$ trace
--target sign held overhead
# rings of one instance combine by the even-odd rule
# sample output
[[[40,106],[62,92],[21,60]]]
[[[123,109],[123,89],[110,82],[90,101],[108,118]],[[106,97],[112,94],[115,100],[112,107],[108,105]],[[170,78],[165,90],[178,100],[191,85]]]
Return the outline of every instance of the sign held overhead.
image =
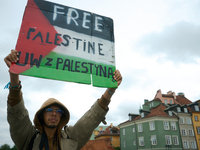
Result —
[[[117,82],[114,81],[113,77],[113,73],[115,70],[115,58],[114,41],[113,20],[110,18],[74,8],[50,2],[42,0],[28,0],[28,2],[24,14],[18,39],[16,46],[16,49],[19,53],[19,62],[10,66],[10,71],[17,74],[25,75],[43,78],[88,84],[99,87],[117,87]]]

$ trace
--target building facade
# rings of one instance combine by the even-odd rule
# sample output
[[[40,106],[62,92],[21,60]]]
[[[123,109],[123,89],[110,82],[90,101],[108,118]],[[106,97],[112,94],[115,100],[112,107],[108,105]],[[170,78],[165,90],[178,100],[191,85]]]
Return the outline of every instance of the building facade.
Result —
[[[199,111],[197,111],[197,105],[192,103],[191,101],[187,99],[183,93],[179,93],[177,96],[174,92],[169,91],[167,94],[162,94],[160,89],[158,90],[153,100],[152,101],[144,100],[144,104],[140,110],[140,114],[129,114],[129,120],[119,124],[120,130],[120,134],[121,150],[126,150],[133,149],[137,150],[158,149],[164,149],[197,150],[199,145],[198,145],[200,141],[197,142],[197,138],[199,141],[200,125],[198,119],[199,115]]]

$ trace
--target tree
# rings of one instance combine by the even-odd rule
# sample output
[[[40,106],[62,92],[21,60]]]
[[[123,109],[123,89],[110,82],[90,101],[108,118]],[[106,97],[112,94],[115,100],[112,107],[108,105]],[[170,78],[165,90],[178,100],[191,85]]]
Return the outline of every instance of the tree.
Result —
[[[11,149],[10,146],[7,144],[5,144],[1,146],[0,149],[1,150],[17,150],[17,147],[14,145]]]
[[[13,150],[17,150],[17,147],[15,145],[10,149]]]
[[[1,150],[10,150],[10,146],[7,144],[5,144],[1,146],[0,149]]]

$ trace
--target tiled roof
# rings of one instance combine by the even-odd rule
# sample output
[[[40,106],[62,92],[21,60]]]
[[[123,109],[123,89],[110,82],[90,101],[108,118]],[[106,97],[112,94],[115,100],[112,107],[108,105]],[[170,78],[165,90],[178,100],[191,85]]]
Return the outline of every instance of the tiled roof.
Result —
[[[80,149],[83,150],[113,150],[115,149],[111,146],[111,142],[110,138],[106,138],[104,139],[92,140],[88,141],[86,145],[82,148]]]
[[[194,112],[196,110],[194,110],[188,106],[187,107],[188,111],[190,112]]]
[[[193,103],[185,97],[183,96],[176,96],[176,101],[180,103],[181,105]]]
[[[146,116],[145,118],[156,116],[167,117],[172,117],[174,116],[170,116],[166,113],[164,111],[167,107],[162,104],[159,105],[151,109],[151,113]]]
[[[156,98],[152,101],[161,101],[160,98]]]
[[[119,124],[120,125],[131,121],[128,120],[126,121]]]
[[[156,116],[165,117],[176,117],[174,116],[170,116],[166,113],[163,111],[168,107],[164,106],[161,102],[161,104],[151,109],[149,114],[143,118],[147,118]],[[132,120],[131,121],[138,120],[139,119],[144,119],[140,117],[142,116],[140,114],[139,116],[135,118]],[[129,122],[130,122],[129,120],[128,120],[124,122],[119,125]]]

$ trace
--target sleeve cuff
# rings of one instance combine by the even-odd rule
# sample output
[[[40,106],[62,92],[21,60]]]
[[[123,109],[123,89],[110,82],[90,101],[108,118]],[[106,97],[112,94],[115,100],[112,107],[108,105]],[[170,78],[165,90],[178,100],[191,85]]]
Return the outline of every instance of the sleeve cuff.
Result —
[[[10,106],[14,106],[20,102],[22,98],[22,95],[21,88],[10,88],[8,98],[8,104],[9,102]]]
[[[109,103],[110,103],[110,100],[106,99],[102,94],[102,96],[98,101],[99,105],[106,111],[107,111]]]

